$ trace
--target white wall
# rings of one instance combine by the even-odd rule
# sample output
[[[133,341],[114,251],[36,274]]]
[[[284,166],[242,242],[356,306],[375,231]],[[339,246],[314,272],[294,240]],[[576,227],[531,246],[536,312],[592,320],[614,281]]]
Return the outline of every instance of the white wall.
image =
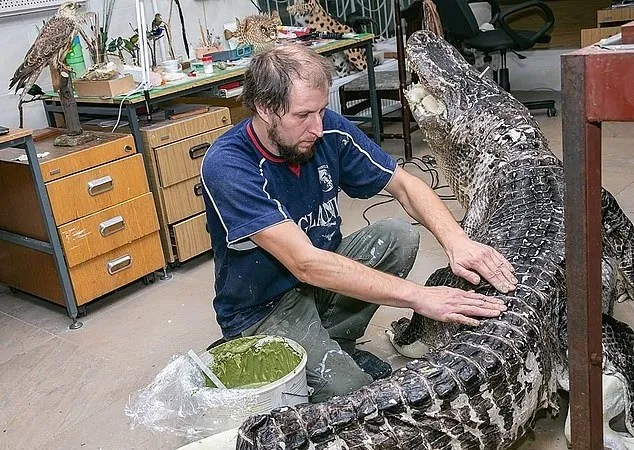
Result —
[[[17,96],[8,90],[9,81],[31,45],[37,36],[38,32],[36,27],[41,27],[43,22],[51,16],[52,11],[8,18],[0,18],[0,36],[2,36],[2,48],[0,68],[0,125],[13,127],[19,124],[17,108]],[[206,0],[205,4],[208,27],[221,37],[224,23],[233,22],[235,18],[257,13],[256,9],[249,0]],[[135,0],[117,0],[110,30],[110,37],[118,36],[129,37],[132,33],[130,25],[136,27]],[[199,38],[199,18],[204,25],[202,0],[181,0],[186,26],[187,37],[191,47],[195,46]],[[40,101],[24,105],[25,128],[40,128],[46,126],[46,120]],[[174,6],[171,21],[175,50],[178,55],[185,55],[178,12]],[[167,22],[170,0],[156,0],[159,11]],[[85,10],[102,12],[102,0],[88,0]],[[38,83],[45,90],[50,89],[50,80],[48,70],[44,70]],[[153,15],[151,0],[145,0],[148,25],[152,21]]]

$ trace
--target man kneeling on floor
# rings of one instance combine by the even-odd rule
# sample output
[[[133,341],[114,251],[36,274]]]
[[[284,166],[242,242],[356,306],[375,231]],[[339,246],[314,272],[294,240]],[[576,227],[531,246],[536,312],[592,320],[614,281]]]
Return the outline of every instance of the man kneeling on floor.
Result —
[[[245,76],[242,101],[255,115],[237,125],[216,140],[204,158],[202,170],[208,225],[214,247],[216,297],[213,304],[225,339],[259,334],[285,336],[301,344],[309,354],[306,369],[309,386],[313,388],[312,403],[350,392],[391,373],[391,366],[370,353],[354,348],[380,304],[405,308],[437,320],[477,324],[475,317],[495,317],[506,308],[498,299],[447,287],[426,287],[404,279],[411,269],[418,251],[419,233],[405,220],[385,219],[342,238],[338,199],[340,189],[353,198],[370,198],[384,189],[397,199],[410,216],[430,230],[446,251],[454,273],[477,285],[481,276],[503,293],[514,289],[516,282],[511,264],[493,248],[470,240],[433,190],[418,178],[401,169],[392,158],[345,118],[327,108],[332,69],[323,57],[302,45],[283,45],[254,57]]]

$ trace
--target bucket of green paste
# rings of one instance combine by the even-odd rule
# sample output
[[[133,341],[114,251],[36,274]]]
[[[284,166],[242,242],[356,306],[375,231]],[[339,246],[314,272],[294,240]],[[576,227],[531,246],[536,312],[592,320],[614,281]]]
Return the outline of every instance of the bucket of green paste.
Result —
[[[205,362],[213,372],[228,389],[249,389],[256,399],[250,414],[262,414],[278,407],[308,402],[308,392],[305,369],[307,358],[306,352],[302,346],[287,338],[276,336],[250,336],[229,341],[207,351],[209,358]],[[206,379],[207,387],[215,387],[210,379]]]

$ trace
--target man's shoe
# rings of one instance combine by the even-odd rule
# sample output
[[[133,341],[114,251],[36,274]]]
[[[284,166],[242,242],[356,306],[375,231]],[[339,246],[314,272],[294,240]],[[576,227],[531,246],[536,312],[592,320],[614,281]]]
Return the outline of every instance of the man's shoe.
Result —
[[[390,365],[368,351],[357,349],[355,348],[351,355],[356,364],[365,372],[369,374],[373,379],[375,381],[379,379],[387,378],[392,373],[392,369]]]

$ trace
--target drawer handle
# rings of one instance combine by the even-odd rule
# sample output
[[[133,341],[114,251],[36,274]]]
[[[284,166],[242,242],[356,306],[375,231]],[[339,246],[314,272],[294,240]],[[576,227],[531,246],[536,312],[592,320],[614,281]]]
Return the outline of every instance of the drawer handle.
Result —
[[[198,183],[194,186],[193,190],[195,195],[198,196],[202,196],[203,192],[202,185],[202,183]]]
[[[203,156],[206,152],[210,145],[210,143],[206,142],[193,146],[189,149],[189,155],[191,159],[195,159]]]
[[[230,119],[226,116],[222,116],[221,121],[223,122],[221,123],[227,124],[225,123],[229,122]]]
[[[113,234],[122,230],[125,228],[125,222],[122,216],[117,216],[102,222],[99,226],[100,234],[104,237]]]
[[[113,275],[131,266],[132,260],[131,255],[127,255],[120,257],[110,261],[107,264],[107,268],[109,275]]]
[[[124,151],[127,153],[131,152],[133,151],[133,147],[130,145],[126,144],[124,147]]]
[[[111,176],[105,176],[100,178],[92,180],[88,182],[88,192],[91,196],[95,196],[103,193],[113,189],[113,180]]]

